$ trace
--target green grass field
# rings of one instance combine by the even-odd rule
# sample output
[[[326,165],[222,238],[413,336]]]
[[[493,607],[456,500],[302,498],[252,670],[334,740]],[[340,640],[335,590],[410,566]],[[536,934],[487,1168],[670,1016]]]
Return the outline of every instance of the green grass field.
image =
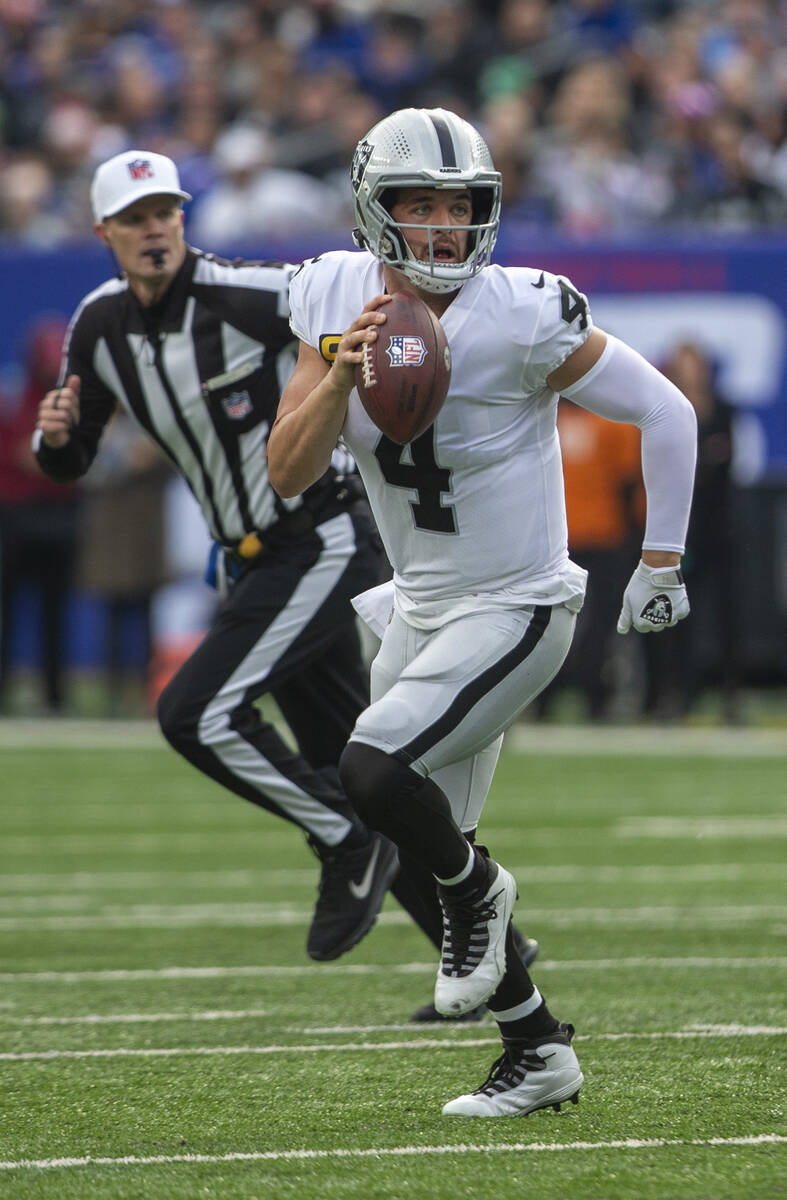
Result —
[[[0,1196],[13,1200],[202,1200],[355,1200],[509,1200],[624,1200],[730,1200],[787,1196],[787,1132],[780,1109],[784,1086],[787,787],[787,737],[777,731],[655,731],[516,728],[509,737],[485,814],[483,839],[519,880],[518,923],[542,943],[532,974],[557,1016],[573,1022],[586,1081],[578,1105],[499,1122],[442,1118],[443,1102],[481,1083],[498,1047],[493,1022],[457,1027],[408,1025],[410,1011],[430,999],[435,965],[431,947],[389,898],[373,934],[337,964],[312,965],[303,950],[315,892],[316,865],[298,831],[216,788],[164,747],[154,728],[66,723],[39,726],[8,722],[0,732],[2,828],[0,915]]]

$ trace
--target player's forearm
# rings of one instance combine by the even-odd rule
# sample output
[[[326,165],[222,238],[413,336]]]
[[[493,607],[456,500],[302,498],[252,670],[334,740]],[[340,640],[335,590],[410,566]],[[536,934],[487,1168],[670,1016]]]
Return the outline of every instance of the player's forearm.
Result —
[[[651,566],[672,565],[664,561],[651,561],[660,552],[683,553],[691,508],[696,457],[696,416],[687,400],[681,405],[666,405],[652,414],[648,422],[642,426],[642,465],[647,501],[646,527],[643,542],[643,552],[649,552],[651,558],[645,559]]]
[[[674,565],[684,548],[692,498],[696,452],[696,416],[689,402],[675,386],[635,351],[613,337],[608,337],[607,346],[595,366],[581,379],[563,393],[577,403],[608,419],[632,423],[640,428],[642,436],[642,467],[647,499],[647,518],[643,549],[650,556],[645,561],[652,566]]]
[[[643,562],[648,566],[653,568],[678,566],[681,561],[681,553],[675,552],[643,549],[641,556]]]
[[[335,385],[329,373],[307,395],[301,404],[278,415],[268,441],[268,474],[271,485],[280,496],[287,498],[300,494],[324,474],[330,464],[330,459],[345,420],[349,391]]]

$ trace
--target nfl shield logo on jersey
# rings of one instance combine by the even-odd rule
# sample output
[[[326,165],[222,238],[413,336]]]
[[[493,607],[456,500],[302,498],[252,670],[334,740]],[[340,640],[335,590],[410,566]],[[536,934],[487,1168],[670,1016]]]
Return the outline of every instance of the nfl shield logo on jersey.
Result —
[[[153,171],[149,160],[137,159],[127,164],[132,180],[145,180],[153,177]]]
[[[422,337],[414,335],[394,335],[389,340],[389,344],[385,351],[392,367],[409,365],[420,366],[426,357],[427,351]]]
[[[253,408],[252,402],[248,391],[242,391],[240,392],[234,392],[222,399],[222,405],[227,416],[234,420],[241,420],[251,413]]]

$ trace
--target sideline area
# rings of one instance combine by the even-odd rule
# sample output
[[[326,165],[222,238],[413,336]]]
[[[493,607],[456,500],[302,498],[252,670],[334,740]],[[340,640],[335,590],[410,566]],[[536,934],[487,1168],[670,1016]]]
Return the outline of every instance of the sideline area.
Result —
[[[506,750],[521,753],[572,755],[637,754],[709,755],[718,756],[787,756],[787,728],[757,728],[572,724],[530,724],[520,721],[506,733]],[[0,748],[65,747],[73,749],[142,748],[166,747],[167,743],[153,719],[123,721],[70,718],[8,719],[0,721]]]

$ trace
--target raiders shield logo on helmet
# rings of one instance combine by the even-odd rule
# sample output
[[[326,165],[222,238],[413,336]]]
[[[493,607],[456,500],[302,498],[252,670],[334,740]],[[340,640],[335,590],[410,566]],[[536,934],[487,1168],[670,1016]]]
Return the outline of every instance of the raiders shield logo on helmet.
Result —
[[[640,613],[641,619],[646,620],[655,626],[663,626],[668,625],[672,622],[673,614],[672,602],[667,594],[660,593],[650,599]]]
[[[373,151],[373,145],[365,140],[360,142],[356,148],[352,162],[351,173],[351,183],[353,192],[357,192],[361,184],[366,167]]]

